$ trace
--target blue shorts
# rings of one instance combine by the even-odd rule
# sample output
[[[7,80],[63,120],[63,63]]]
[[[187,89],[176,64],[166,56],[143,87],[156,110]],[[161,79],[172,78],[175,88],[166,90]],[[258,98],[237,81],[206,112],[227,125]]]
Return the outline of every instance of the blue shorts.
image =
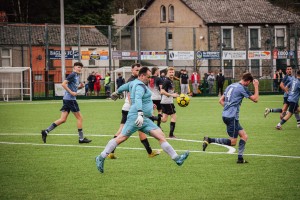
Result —
[[[226,124],[227,128],[227,132],[229,136],[229,137],[233,138],[237,138],[239,134],[238,134],[240,130],[242,130],[244,129],[240,126],[239,121],[240,120],[236,120],[234,117],[232,118],[223,117],[223,122]]]
[[[298,103],[293,102],[289,102],[289,104],[288,111],[293,114],[296,112],[299,106]]]
[[[69,113],[70,111],[75,112],[79,112],[80,110],[78,104],[76,100],[63,100],[63,105],[61,109],[59,110],[63,112],[67,112]]]
[[[137,127],[135,123],[136,119],[135,117],[129,117],[126,122],[123,128],[121,134],[130,137],[131,135],[137,131],[140,131],[148,135],[150,135],[150,131],[152,130],[159,129],[159,128],[153,121],[148,118],[144,118],[144,121],[142,127]]]

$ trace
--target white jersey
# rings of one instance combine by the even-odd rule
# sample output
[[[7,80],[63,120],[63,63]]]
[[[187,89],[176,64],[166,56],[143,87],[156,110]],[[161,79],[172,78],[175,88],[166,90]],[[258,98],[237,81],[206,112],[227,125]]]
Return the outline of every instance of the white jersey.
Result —
[[[161,100],[160,85],[162,85],[162,81],[160,77],[156,76],[152,76],[150,79],[148,86],[150,89],[152,93],[151,99],[154,100]]]

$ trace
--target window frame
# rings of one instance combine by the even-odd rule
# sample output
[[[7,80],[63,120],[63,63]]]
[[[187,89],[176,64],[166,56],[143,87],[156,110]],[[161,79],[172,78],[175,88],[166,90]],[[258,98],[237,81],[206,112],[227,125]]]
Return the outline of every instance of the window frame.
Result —
[[[171,3],[168,8],[168,22],[174,22],[175,20],[174,11],[174,7]]]
[[[259,26],[249,26],[248,29],[248,43],[249,49],[260,49],[261,47],[261,27]],[[252,47],[251,44],[251,30],[254,29],[258,30],[258,36],[257,38],[258,42],[258,46],[256,47]]]
[[[275,43],[275,47],[284,48],[287,46],[287,33],[286,26],[274,26],[274,33]],[[279,29],[284,29],[284,36],[283,40],[284,38],[283,45],[285,46],[278,46],[278,42],[277,31]]]
[[[167,18],[166,7],[163,5],[161,5],[160,10],[160,22],[162,23],[166,23]]]
[[[10,48],[1,48],[1,66],[4,67],[12,67],[12,49]],[[8,59],[9,61],[9,65],[7,66],[3,66],[3,61],[4,59]],[[9,54],[8,56],[4,56],[3,54],[3,50],[8,50]]]
[[[226,46],[222,49],[233,49],[234,47],[234,41],[233,28],[235,27],[231,26],[222,26],[221,29],[221,43],[224,44],[224,32],[225,28],[226,30],[230,29],[230,37],[231,41],[230,42],[231,46],[229,47]]]
[[[258,60],[258,64],[260,64],[258,66],[259,72],[258,76],[261,77],[262,75],[262,60],[260,59],[249,59],[249,72],[253,74],[252,71],[252,66],[253,68],[252,63],[253,60]],[[257,67],[256,65],[255,67]]]

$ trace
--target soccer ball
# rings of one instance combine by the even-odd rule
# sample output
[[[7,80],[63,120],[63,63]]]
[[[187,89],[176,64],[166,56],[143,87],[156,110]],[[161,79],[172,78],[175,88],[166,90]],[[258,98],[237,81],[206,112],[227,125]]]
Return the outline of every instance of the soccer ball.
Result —
[[[190,101],[190,97],[188,95],[184,94],[180,94],[180,96],[176,99],[178,104],[180,107],[184,107],[188,106]]]

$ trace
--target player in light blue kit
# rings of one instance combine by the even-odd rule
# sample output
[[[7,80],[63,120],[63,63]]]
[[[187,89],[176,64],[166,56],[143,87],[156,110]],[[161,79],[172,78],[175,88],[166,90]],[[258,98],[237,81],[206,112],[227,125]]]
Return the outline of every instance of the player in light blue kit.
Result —
[[[244,163],[248,163],[243,157],[244,152],[246,143],[248,136],[245,131],[242,127],[239,122],[239,116],[240,108],[242,101],[244,97],[249,99],[256,103],[259,98],[259,87],[258,89],[259,84],[258,80],[254,79],[251,73],[245,73],[242,78],[240,82],[229,85],[220,99],[219,102],[224,108],[222,113],[223,121],[227,127],[227,131],[229,138],[214,138],[204,137],[203,146],[203,150],[204,152],[209,143],[216,143],[223,144],[231,146],[235,146],[237,142],[237,137],[240,136],[239,146],[238,151],[238,158],[237,163],[241,164]],[[254,95],[247,88],[251,82],[253,82],[254,88]]]
[[[277,130],[281,130],[284,123],[289,120],[292,115],[296,113],[296,114],[300,112],[299,106],[298,101],[299,103],[300,93],[300,70],[298,70],[297,73],[297,78],[293,78],[291,82],[284,88],[285,92],[288,93],[288,97],[287,100],[289,104],[288,111],[286,115],[283,118],[277,125],[276,128]],[[300,128],[300,121],[297,120],[297,127]]]
[[[111,98],[114,100],[118,99],[120,94],[125,91],[130,91],[131,106],[129,112],[127,116],[127,120],[123,128],[121,133],[117,137],[110,140],[107,144],[104,150],[100,155],[96,157],[96,165],[98,170],[102,173],[104,172],[104,162],[106,157],[110,153],[120,144],[125,141],[135,132],[139,130],[147,134],[152,136],[158,140],[160,144],[162,149],[175,161],[177,165],[181,166],[187,158],[190,152],[188,151],[181,155],[178,155],[170,144],[166,140],[163,132],[153,121],[148,118],[152,116],[153,110],[153,103],[151,99],[152,94],[150,90],[146,85],[148,84],[151,73],[148,67],[142,67],[139,72],[138,79],[125,84],[120,87],[117,91],[112,94]]]

